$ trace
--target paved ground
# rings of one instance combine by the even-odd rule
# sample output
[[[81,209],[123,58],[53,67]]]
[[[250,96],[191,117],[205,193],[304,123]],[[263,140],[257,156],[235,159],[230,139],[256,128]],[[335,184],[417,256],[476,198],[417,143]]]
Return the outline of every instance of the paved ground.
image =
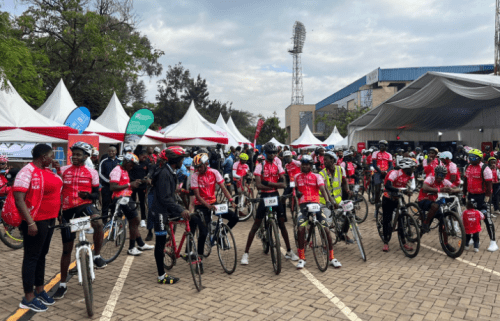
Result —
[[[225,275],[215,254],[205,260],[204,289],[200,292],[196,291],[186,263],[180,262],[171,270],[172,274],[182,279],[175,285],[156,285],[156,270],[152,250],[132,259],[124,250],[119,258],[104,270],[97,271],[94,285],[95,319],[108,320],[103,313],[113,290],[123,285],[110,320],[150,320],[154,319],[187,320],[380,320],[500,320],[500,267],[498,267],[500,252],[490,253],[485,250],[489,240],[486,232],[482,231],[480,253],[465,252],[459,261],[449,258],[442,253],[436,232],[424,236],[419,255],[413,259],[406,258],[399,247],[395,233],[390,244],[391,250],[388,254],[381,251],[382,244],[375,228],[372,214],[360,227],[368,260],[363,262],[356,246],[341,244],[335,246],[335,254],[344,266],[340,269],[329,268],[324,274],[318,270],[311,253],[308,257],[307,269],[299,271],[289,261],[284,261],[281,275],[273,274],[270,257],[262,253],[260,241],[255,240],[250,252],[250,266],[238,265],[234,274]],[[6,319],[15,312],[22,295],[21,272],[22,250],[12,251],[0,242],[0,319]],[[59,301],[46,312],[33,316],[32,320],[78,320],[87,319],[82,289],[74,278],[69,281],[69,290],[65,298]],[[61,244],[60,236],[56,232],[47,261],[47,282],[58,273]],[[244,249],[246,238],[252,222],[239,223],[234,230],[240,259]],[[126,278],[124,265],[128,259],[130,269]]]

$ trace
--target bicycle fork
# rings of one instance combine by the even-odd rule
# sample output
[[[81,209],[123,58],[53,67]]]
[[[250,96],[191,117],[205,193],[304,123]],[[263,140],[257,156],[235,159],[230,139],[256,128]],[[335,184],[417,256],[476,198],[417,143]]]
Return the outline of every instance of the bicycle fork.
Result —
[[[80,233],[79,237],[80,243],[84,244],[76,249],[76,259],[78,274],[78,280],[81,286],[83,282],[82,273],[82,265],[80,259],[80,253],[82,250],[86,252],[86,254],[88,257],[89,266],[91,281],[93,282],[95,279],[94,266],[92,254],[92,249],[91,251],[90,245],[86,240],[85,236],[84,231],[80,231]]]

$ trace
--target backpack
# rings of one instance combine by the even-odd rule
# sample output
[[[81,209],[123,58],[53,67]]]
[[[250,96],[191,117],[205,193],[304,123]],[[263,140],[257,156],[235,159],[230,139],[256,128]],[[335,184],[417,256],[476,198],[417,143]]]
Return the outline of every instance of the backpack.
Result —
[[[3,208],[1,215],[3,221],[7,224],[14,227],[18,227],[21,223],[22,222],[22,218],[16,206],[15,201],[13,190],[11,190],[7,196]]]

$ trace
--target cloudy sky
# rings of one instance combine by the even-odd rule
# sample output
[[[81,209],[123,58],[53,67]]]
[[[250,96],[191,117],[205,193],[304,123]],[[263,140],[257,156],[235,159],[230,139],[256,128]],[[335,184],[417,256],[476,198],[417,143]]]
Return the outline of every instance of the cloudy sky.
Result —
[[[134,9],[140,20],[139,28],[165,55],[160,59],[165,68],[180,62],[194,75],[200,74],[207,80],[211,99],[233,102],[233,107],[269,116],[276,110],[284,128],[284,111],[291,101],[292,57],[287,51],[291,46],[292,28],[295,21],[302,21],[307,32],[302,59],[305,104],[314,104],[378,67],[387,68],[477,64],[492,64],[494,55],[495,0],[444,0],[312,1],[276,0],[256,1],[224,0],[215,1],[203,0],[134,0]],[[15,0],[3,0],[2,10],[18,14],[24,10]],[[157,79],[147,79],[148,100],[155,101]]]

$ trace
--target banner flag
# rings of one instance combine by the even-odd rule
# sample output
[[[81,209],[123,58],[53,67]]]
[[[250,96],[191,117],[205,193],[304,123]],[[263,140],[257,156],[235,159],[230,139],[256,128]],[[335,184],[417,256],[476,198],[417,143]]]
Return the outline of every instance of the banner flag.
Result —
[[[256,127],[256,131],[254,139],[254,147],[256,146],[256,142],[259,136],[263,126],[265,122],[263,118],[259,119]]]
[[[91,118],[90,111],[85,107],[78,107],[71,112],[64,123],[67,126],[77,130],[79,134],[83,133],[88,126],[89,126]]]
[[[124,139],[124,147],[130,146],[134,152],[139,142],[147,130],[151,125],[154,121],[154,116],[151,110],[145,109],[140,109],[131,117],[127,126]]]

